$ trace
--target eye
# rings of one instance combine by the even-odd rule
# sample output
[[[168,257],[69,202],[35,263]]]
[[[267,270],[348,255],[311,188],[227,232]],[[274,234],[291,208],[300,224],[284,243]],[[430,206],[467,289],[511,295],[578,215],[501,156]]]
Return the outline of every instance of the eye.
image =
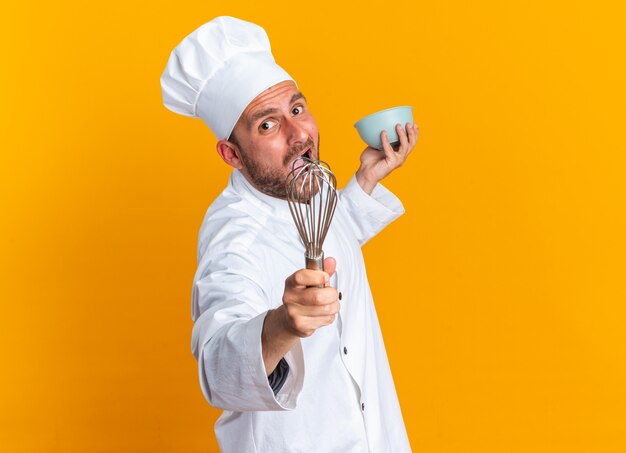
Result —
[[[292,114],[295,115],[301,115],[304,111],[304,107],[301,105],[296,105],[292,110]]]
[[[259,129],[262,131],[267,131],[273,127],[275,123],[275,122],[271,120],[268,120],[264,121],[260,124]]]

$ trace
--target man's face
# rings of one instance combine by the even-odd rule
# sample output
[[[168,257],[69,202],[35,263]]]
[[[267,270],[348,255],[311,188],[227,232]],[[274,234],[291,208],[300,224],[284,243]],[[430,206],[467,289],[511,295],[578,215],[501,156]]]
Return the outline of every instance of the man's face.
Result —
[[[317,124],[309,110],[305,99],[293,82],[285,81],[267,89],[253,100],[242,114],[233,131],[242,161],[242,173],[256,188],[265,194],[279,198],[285,198],[285,182],[295,160],[303,156],[315,159],[319,158],[319,138]]]

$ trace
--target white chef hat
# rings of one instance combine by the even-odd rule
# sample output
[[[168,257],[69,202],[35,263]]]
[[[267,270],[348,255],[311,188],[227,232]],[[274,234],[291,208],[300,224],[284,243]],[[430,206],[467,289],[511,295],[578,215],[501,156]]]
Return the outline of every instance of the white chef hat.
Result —
[[[164,104],[170,110],[189,117],[200,117],[219,139],[227,139],[244,110],[253,99],[269,87],[286,80],[293,80],[286,71],[276,64],[272,54],[268,37],[263,28],[255,24],[231,17],[224,16],[216,18],[200,27],[184,39],[172,52],[166,67],[160,79]]]

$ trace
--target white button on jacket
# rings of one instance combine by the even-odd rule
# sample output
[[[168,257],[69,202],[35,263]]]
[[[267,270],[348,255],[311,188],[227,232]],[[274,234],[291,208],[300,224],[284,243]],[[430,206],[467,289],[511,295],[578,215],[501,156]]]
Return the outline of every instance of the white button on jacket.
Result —
[[[268,384],[261,352],[261,331],[266,311],[282,304],[285,278],[304,266],[304,249],[291,217],[287,202],[262,194],[252,187],[238,171],[234,170],[226,189],[209,208],[199,233],[198,266],[193,285],[192,308],[193,321],[192,351],[198,361],[200,383],[204,394],[211,405],[225,410],[214,427],[222,451],[229,453],[261,452],[274,453],[348,452],[403,453],[410,449],[365,270],[361,246],[404,212],[401,201],[379,184],[370,196],[363,192],[354,177],[341,192],[334,219],[324,245],[325,256],[337,259],[337,270],[330,283],[343,293],[340,315],[333,324],[319,329],[311,336],[303,339],[285,357],[290,369],[284,384],[276,396]]]

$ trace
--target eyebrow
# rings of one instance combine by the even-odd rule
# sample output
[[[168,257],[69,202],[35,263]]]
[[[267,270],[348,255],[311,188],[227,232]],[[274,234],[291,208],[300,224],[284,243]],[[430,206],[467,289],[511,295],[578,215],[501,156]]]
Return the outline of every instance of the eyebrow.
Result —
[[[256,121],[266,116],[277,112],[279,110],[275,108],[269,108],[264,110],[257,112],[250,116],[247,122],[248,124],[248,129],[252,128],[252,127]],[[291,104],[300,99],[304,99],[306,102],[306,97],[300,92],[293,94],[288,104]]]

